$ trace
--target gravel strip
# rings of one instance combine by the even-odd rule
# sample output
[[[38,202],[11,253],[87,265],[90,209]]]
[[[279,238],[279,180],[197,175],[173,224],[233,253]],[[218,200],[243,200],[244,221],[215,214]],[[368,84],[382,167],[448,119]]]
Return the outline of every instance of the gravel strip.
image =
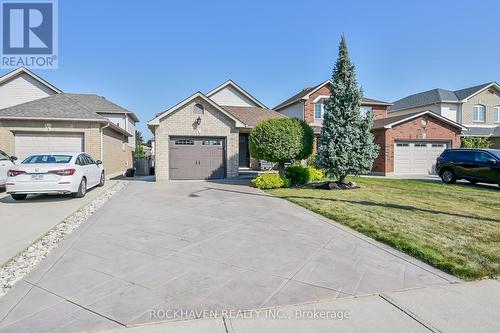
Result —
[[[103,193],[89,203],[72,214],[48,231],[40,238],[1,267],[0,268],[0,298],[4,295],[13,287],[16,282],[20,280],[25,276],[58,245],[66,236],[70,234],[82,224],[101,207],[116,193],[122,189],[129,182],[119,181]]]

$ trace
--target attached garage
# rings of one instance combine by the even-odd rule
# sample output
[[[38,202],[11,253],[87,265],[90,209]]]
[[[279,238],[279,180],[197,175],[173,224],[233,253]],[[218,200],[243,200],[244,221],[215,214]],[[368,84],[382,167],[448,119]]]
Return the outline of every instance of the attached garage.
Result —
[[[379,154],[374,163],[372,173],[381,175],[416,174],[426,175],[435,174],[435,165],[437,157],[447,148],[460,148],[460,136],[464,127],[449,119],[429,111],[417,113],[397,116],[375,120],[372,132],[380,149]]]
[[[15,156],[21,160],[32,154],[46,152],[75,152],[84,150],[84,146],[83,133],[14,133],[15,147]]]
[[[416,141],[412,142],[399,141],[394,144],[394,174],[435,174],[435,165],[437,157],[447,148],[449,144],[440,142]]]
[[[204,138],[194,137],[174,137],[170,139],[169,148],[169,157],[170,179],[175,180],[202,179],[215,179],[224,178],[226,174],[225,165],[225,138],[220,138],[208,137]]]

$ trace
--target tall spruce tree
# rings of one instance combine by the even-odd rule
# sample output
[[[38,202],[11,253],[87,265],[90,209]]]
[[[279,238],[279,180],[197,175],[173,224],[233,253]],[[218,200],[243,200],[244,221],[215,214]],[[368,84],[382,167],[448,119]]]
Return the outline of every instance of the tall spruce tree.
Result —
[[[374,143],[374,138],[371,130],[374,116],[370,114],[361,114],[360,107],[363,95],[361,89],[356,82],[355,67],[349,57],[345,37],[342,36],[339,47],[339,53],[337,61],[333,70],[332,79],[333,84],[331,89],[330,96],[324,103],[324,116],[317,156],[317,165],[323,169],[328,175],[336,177],[339,183],[344,183],[347,175],[359,175],[370,171],[380,148]]]

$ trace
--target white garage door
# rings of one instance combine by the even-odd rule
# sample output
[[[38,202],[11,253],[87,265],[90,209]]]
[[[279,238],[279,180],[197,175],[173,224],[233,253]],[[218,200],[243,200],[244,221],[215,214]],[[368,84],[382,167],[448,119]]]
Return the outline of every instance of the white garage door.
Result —
[[[83,133],[15,133],[15,155],[20,161],[32,154],[47,152],[77,152],[83,150]]]
[[[435,174],[435,165],[437,157],[447,148],[447,144],[442,142],[396,142],[394,149],[394,174]]]

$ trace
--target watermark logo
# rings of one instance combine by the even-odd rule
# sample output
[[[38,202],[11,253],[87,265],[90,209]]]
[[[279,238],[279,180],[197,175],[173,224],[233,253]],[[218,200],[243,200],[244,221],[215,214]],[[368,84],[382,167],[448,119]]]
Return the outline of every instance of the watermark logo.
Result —
[[[57,68],[58,64],[58,23],[57,0],[33,0],[29,1],[11,0],[3,0],[0,2],[1,8],[1,12],[0,16],[2,20],[1,29],[1,55],[0,68],[16,68],[22,66],[30,68]]]

